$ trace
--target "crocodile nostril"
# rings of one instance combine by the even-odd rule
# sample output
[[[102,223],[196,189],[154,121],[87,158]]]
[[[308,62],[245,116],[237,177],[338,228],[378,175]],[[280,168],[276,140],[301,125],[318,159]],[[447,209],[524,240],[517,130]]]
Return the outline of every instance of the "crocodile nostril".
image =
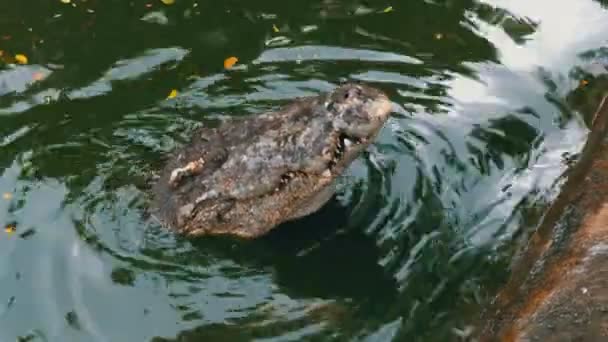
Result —
[[[344,93],[344,99],[347,99],[354,96],[354,97],[362,95],[361,94],[361,89],[357,87],[357,88],[350,89]]]

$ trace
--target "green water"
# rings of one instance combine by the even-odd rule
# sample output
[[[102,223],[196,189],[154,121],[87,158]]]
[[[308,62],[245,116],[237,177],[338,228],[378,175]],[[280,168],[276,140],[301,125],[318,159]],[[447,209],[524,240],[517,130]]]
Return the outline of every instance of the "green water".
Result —
[[[178,0],[168,6],[159,1],[39,1],[0,2],[0,48],[4,62],[0,70],[0,193],[0,224],[17,226],[15,233],[0,232],[0,341],[303,341],[451,341],[475,322],[480,308],[506,279],[513,249],[531,228],[536,207],[554,198],[570,156],[579,152],[588,131],[582,114],[569,108],[565,96],[579,85],[578,66],[588,65],[585,52],[603,53],[608,35],[608,13],[600,2],[590,0],[430,1],[208,1]],[[146,215],[148,180],[162,165],[161,157],[186,140],[193,128],[221,118],[270,111],[298,96],[315,95],[346,80],[361,80],[384,90],[394,103],[394,112],[375,143],[341,178],[337,195],[319,214],[285,225],[266,238],[245,243],[226,239],[187,240],[171,234]],[[28,57],[28,65],[9,65],[15,53]],[[231,70],[224,70],[223,61],[233,55],[240,60]],[[173,88],[178,91],[176,98],[166,99]]]

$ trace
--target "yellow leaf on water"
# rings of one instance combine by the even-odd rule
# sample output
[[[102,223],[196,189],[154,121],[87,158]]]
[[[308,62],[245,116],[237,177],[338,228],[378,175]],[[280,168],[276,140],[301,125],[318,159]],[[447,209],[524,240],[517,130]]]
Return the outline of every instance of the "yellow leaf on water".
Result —
[[[224,68],[228,69],[235,65],[238,61],[238,58],[236,57],[230,57],[224,60]]]
[[[161,0],[161,2],[162,2],[166,5],[171,5],[175,3],[175,0]]]
[[[580,86],[583,87],[585,86],[590,82],[584,79],[580,81]]]
[[[439,40],[443,38],[443,34],[441,33],[436,33],[434,36],[435,39]]]
[[[176,97],[178,93],[176,89],[173,89],[169,94],[167,98],[167,99],[171,99]]]
[[[5,193],[3,193],[3,199],[8,200],[10,200],[12,198],[12,194],[7,192]]]
[[[272,27],[274,32],[277,33],[279,32],[279,29],[274,23]]]
[[[7,234],[11,234],[11,233],[15,232],[16,228],[14,225],[9,225],[5,227],[5,231]]]
[[[68,4],[72,1],[70,0],[61,0],[61,2],[65,4]]]
[[[393,11],[393,7],[391,6],[389,6],[382,11],[385,13],[387,13]]]
[[[20,64],[26,64],[28,63],[28,59],[25,55],[21,54],[16,54],[15,57],[15,61]]]

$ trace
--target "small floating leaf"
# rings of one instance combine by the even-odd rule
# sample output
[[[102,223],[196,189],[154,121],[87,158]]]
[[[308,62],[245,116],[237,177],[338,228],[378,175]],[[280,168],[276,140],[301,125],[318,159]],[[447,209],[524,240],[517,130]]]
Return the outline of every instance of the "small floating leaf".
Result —
[[[232,67],[238,62],[238,58],[236,57],[230,57],[224,60],[224,68],[228,69]]]
[[[12,198],[12,194],[7,192],[5,193],[3,193],[3,199],[8,200],[10,200]]]
[[[28,59],[25,55],[21,54],[16,54],[15,57],[15,61],[20,64],[26,64],[28,63]]]
[[[584,79],[580,81],[580,87],[584,87],[589,84],[589,81]]]
[[[162,0],[160,1],[166,5],[171,5],[175,3],[175,0]]]
[[[443,34],[441,33],[436,33],[434,36],[435,39],[439,40],[443,38]]]
[[[385,13],[387,13],[393,11],[393,7],[391,6],[389,6],[382,11]]]
[[[176,97],[178,93],[176,89],[173,89],[169,94],[167,98],[167,99],[171,99]]]
[[[68,4],[72,1],[70,0],[60,0],[61,2],[65,4]]]
[[[272,27],[274,32],[277,33],[279,32],[279,29],[274,23]]]
[[[13,224],[12,224],[5,226],[5,231],[7,234],[11,234],[15,232],[16,228],[17,227]]]

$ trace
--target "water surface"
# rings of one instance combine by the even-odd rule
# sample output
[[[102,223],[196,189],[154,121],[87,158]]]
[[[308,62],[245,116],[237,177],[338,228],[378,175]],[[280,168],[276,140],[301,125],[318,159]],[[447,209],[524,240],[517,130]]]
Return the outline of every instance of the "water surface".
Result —
[[[0,231],[0,340],[63,341],[297,341],[303,340],[414,341],[454,340],[473,323],[481,306],[507,278],[511,255],[562,183],[561,175],[584,144],[588,130],[584,113],[573,109],[565,98],[587,78],[590,60],[605,58],[608,15],[602,2],[590,0],[432,1],[225,1],[221,2],[177,0],[168,6],[159,1],[71,1],[68,5],[58,1],[5,1],[0,6],[0,46],[2,62],[0,85],[0,224],[16,226],[15,233]],[[346,80],[361,80],[385,91],[394,103],[394,112],[373,146],[341,178],[337,195],[319,214],[285,225],[266,238],[249,242],[212,238],[187,240],[166,231],[144,213],[149,201],[148,180],[162,165],[162,156],[186,141],[191,130],[225,117],[253,114],[275,109],[297,97],[318,94]],[[230,70],[224,70],[223,61],[233,55],[240,61]],[[14,54],[25,54],[28,65],[11,65]],[[179,95],[167,99],[174,88]]]

